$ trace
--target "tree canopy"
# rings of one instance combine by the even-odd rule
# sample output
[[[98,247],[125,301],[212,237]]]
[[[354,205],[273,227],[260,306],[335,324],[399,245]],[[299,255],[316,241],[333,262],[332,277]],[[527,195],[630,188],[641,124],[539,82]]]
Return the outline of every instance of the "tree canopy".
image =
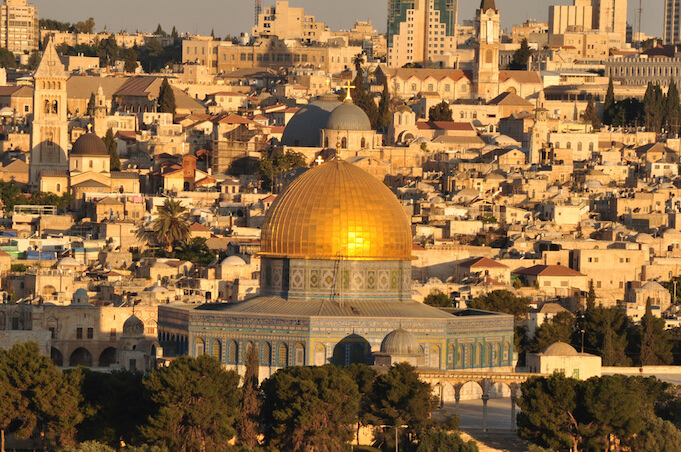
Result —
[[[165,247],[171,249],[174,244],[186,241],[190,235],[188,219],[188,210],[176,199],[169,198],[165,200],[163,205],[158,208],[157,215],[152,224],[152,229],[156,242]]]
[[[520,48],[517,49],[514,54],[508,68],[512,70],[528,70],[528,66],[533,52],[532,51],[529,46],[527,39],[523,39],[521,42]]]
[[[164,77],[159,91],[158,104],[158,111],[162,113],[171,113],[174,115],[176,111],[176,107],[175,96],[169,83],[167,77]]]
[[[467,303],[469,308],[505,313],[513,315],[516,320],[524,319],[529,311],[529,306],[530,300],[527,298],[519,297],[507,290],[496,290],[476,298]]]
[[[353,437],[353,426],[357,419],[360,397],[356,383],[352,379],[343,369],[331,364],[319,367],[290,367],[281,369],[262,383],[263,401],[262,414],[265,442],[269,447],[296,452],[312,450],[323,451],[342,450],[342,445],[348,443]]]
[[[224,370],[217,359],[206,355],[194,359],[184,356],[175,360],[167,367],[163,367],[152,372],[144,383],[150,399],[156,406],[147,424],[140,428],[142,435],[148,442],[164,446],[171,450],[197,450],[217,451],[227,449],[235,433],[234,426],[238,408],[239,392],[238,386],[239,377],[235,372]]]
[[[424,299],[424,303],[431,306],[440,307],[453,307],[453,302],[449,296],[438,290],[436,290],[428,294]]]
[[[428,117],[430,121],[453,121],[452,111],[447,102],[443,100],[443,101],[438,104],[433,106],[429,109],[429,113]]]
[[[263,188],[272,189],[275,178],[281,174],[294,169],[308,166],[304,154],[292,151],[287,151],[284,153],[273,153],[268,155],[264,154],[260,159],[258,172],[262,181]]]

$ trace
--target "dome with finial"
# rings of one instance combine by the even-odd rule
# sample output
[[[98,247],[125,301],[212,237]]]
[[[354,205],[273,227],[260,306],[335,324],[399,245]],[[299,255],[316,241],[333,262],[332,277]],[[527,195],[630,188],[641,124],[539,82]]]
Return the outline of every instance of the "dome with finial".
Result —
[[[127,337],[132,338],[142,337],[144,333],[144,325],[143,321],[138,318],[134,313],[124,322],[123,329],[123,337]]]
[[[77,139],[68,155],[73,156],[79,155],[82,156],[107,156],[109,155],[105,144],[102,139],[92,132],[88,132]]]
[[[352,100],[346,100],[345,102],[333,110],[327,122],[326,129],[331,130],[356,131],[368,131],[372,130],[371,123],[366,113],[358,106],[353,103]]]

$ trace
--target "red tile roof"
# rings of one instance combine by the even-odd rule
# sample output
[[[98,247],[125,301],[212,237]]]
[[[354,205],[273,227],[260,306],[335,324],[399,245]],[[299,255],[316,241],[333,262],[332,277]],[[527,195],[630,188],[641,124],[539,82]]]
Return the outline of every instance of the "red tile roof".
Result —
[[[493,268],[506,269],[510,268],[505,265],[488,258],[484,257],[477,257],[469,259],[458,264],[458,265],[462,267],[475,268]]]
[[[585,276],[584,274],[564,266],[560,265],[536,265],[531,267],[517,270],[513,272],[515,274],[533,276],[563,276],[568,277]]]

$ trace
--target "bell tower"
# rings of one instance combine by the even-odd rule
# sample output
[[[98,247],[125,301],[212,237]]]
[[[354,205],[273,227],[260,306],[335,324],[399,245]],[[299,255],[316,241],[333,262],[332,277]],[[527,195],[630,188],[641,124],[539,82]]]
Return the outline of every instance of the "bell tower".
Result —
[[[475,71],[474,78],[475,92],[478,98],[485,100],[491,100],[499,94],[499,58],[500,36],[500,15],[494,0],[482,0],[480,8],[476,12],[476,19],[477,39],[475,55]]]
[[[103,138],[107,130],[107,122],[106,124],[107,111],[106,98],[104,94],[102,86],[100,85],[95,96],[94,117],[94,133]]]
[[[541,90],[538,96],[535,110],[534,111],[534,123],[530,129],[531,138],[529,156],[529,163],[534,164],[538,164],[542,159],[542,152],[548,136],[548,130],[547,115],[548,111],[545,107],[545,95],[543,90]]]
[[[67,75],[57,53],[51,37],[46,46],[43,56],[34,76],[33,120],[31,130],[31,150],[29,163],[30,179],[30,187],[38,190],[41,170],[68,170],[68,162],[67,157],[68,141],[67,96],[66,85]]]

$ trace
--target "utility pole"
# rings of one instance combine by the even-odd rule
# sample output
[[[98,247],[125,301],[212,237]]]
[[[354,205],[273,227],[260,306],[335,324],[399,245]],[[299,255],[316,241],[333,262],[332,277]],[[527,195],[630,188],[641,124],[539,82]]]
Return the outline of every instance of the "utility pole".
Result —
[[[643,8],[642,7],[642,0],[639,0],[639,7],[637,13],[637,26],[638,32],[637,49],[640,50],[641,46],[641,41],[642,33],[641,29],[642,17]]]

